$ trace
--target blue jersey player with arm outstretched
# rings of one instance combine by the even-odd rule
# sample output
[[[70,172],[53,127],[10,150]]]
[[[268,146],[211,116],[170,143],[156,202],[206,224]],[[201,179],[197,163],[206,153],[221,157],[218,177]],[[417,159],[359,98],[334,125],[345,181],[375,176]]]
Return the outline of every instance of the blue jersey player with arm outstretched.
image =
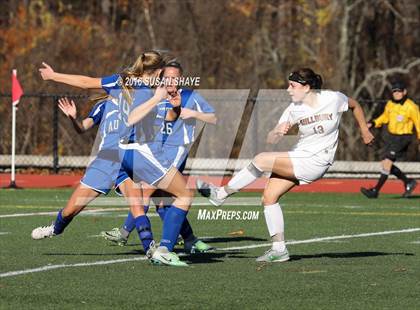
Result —
[[[125,127],[120,132],[122,138],[119,144],[120,157],[122,167],[135,182],[143,181],[156,187],[165,190],[175,197],[173,204],[168,209],[165,215],[161,240],[159,246],[150,250],[152,263],[174,266],[188,266],[180,260],[176,253],[172,252],[183,223],[191,206],[194,194],[192,190],[187,188],[186,181],[176,168],[172,166],[165,156],[161,145],[147,140],[151,135],[154,126],[143,126],[155,117],[156,105],[169,96],[165,87],[158,87],[154,93],[150,90],[149,96],[147,87],[152,86],[153,82],[159,75],[164,64],[162,56],[156,50],[142,54],[137,60],[134,65],[121,74],[122,83],[117,82],[117,88],[110,91],[110,95],[118,100],[121,122]],[[45,68],[40,69],[43,78],[85,88],[97,88],[105,86],[102,79],[56,73],[45,64]],[[63,208],[62,217],[66,220],[83,209],[88,204],[72,204]],[[124,80],[128,77],[140,78],[145,89],[138,89],[127,87]],[[41,228],[41,235],[54,236],[54,227],[44,232]]]
[[[90,101],[96,102],[87,117],[80,122],[77,119],[77,110],[74,102],[65,98],[59,99],[59,107],[69,118],[72,122],[75,129],[78,133],[82,133],[96,126],[99,126],[98,133],[99,140],[98,151],[95,157],[88,166],[79,186],[85,189],[84,191],[96,196],[100,194],[107,194],[112,187],[119,173],[121,164],[119,158],[119,150],[118,146],[120,134],[120,121],[118,104],[115,99],[108,96],[100,96]],[[120,189],[124,195],[132,198],[128,200],[131,206],[136,207],[141,206],[141,189],[135,186],[132,180],[128,180]],[[153,236],[150,229],[145,233],[144,229],[139,229],[139,236],[145,251],[148,251],[150,244],[153,240]],[[64,221],[62,214],[61,210],[58,216],[63,220],[54,225],[54,234],[61,234],[74,216]],[[77,196],[74,194],[73,200],[83,200],[84,196]],[[38,239],[38,235],[36,229],[33,234],[34,239]],[[75,193],[80,195],[80,191],[75,191]]]
[[[184,169],[189,150],[195,138],[196,123],[197,119],[209,123],[216,123],[216,118],[214,112],[214,108],[207,103],[197,92],[186,89],[179,89],[174,85],[167,83],[167,88],[168,92],[171,96],[170,100],[166,99],[157,104],[156,124],[161,127],[153,140],[162,145],[165,155],[175,168],[182,173]],[[143,183],[143,197],[146,210],[151,194],[157,208],[157,212],[163,221],[167,208],[172,204],[172,198],[165,191],[157,190],[147,184]],[[206,252],[212,249],[212,247],[197,239],[188,220],[186,218],[181,228],[180,234],[184,240],[184,249],[188,252]],[[129,213],[127,218],[121,228],[115,228],[102,234],[106,239],[119,243],[125,243],[130,233],[134,228],[134,223],[133,216]],[[176,62],[171,62],[165,65],[163,76],[168,83],[172,79],[179,78],[182,74],[182,68],[180,64]]]
[[[63,112],[70,117],[76,130],[81,133],[96,124],[100,125],[99,132],[101,139],[98,153],[95,158],[89,165],[81,182],[72,195],[65,208],[59,211],[55,223],[49,226],[39,227],[33,230],[32,236],[35,240],[60,235],[76,215],[89,203],[101,194],[107,194],[112,187],[118,175],[124,171],[121,167],[121,161],[122,157],[119,146],[120,139],[134,134],[134,129],[124,124],[124,114],[128,115],[129,109],[122,99],[126,98],[128,90],[122,91],[120,80],[124,78],[135,77],[142,77],[143,69],[149,65],[154,75],[159,74],[163,61],[158,53],[151,52],[149,57],[142,55],[136,63],[122,74],[118,74],[102,78],[93,78],[82,76],[56,73],[46,63],[44,68],[40,69],[42,77],[46,80],[52,80],[83,88],[103,88],[107,93],[106,99],[94,106],[88,117],[80,123],[76,119],[75,104],[65,99],[60,100],[59,105]],[[153,239],[150,222],[145,215],[141,199],[141,190],[128,178],[120,188],[129,201],[131,213],[135,215],[135,225],[137,229],[145,251],[147,252]],[[150,88],[142,88],[137,97],[137,101],[150,99],[152,93]]]

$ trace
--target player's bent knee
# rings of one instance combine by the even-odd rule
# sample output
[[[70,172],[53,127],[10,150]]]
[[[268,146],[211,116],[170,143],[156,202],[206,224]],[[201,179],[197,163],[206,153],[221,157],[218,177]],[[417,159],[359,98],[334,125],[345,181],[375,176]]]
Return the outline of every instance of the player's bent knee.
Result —
[[[261,153],[259,153],[259,154],[255,156],[252,162],[252,164],[260,170],[263,170],[267,160],[267,156],[265,152]]]
[[[193,200],[194,195],[194,191],[189,189],[185,189],[178,195],[177,196],[177,200],[183,204],[184,205],[191,205]]]
[[[271,194],[263,194],[262,201],[263,206],[271,205],[277,203],[279,197],[275,195]]]
[[[385,160],[382,162],[386,162],[388,160],[392,162],[395,162],[396,160],[396,154],[397,156],[396,152],[392,151],[388,152],[385,156]]]

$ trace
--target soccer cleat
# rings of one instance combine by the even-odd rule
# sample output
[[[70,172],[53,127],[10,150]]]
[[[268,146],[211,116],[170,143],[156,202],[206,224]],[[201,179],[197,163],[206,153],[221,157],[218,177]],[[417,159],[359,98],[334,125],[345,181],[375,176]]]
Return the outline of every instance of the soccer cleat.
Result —
[[[108,231],[103,231],[99,234],[107,240],[115,243],[120,246],[124,246],[127,244],[128,238],[124,238],[121,233],[119,228],[113,228],[112,230]]]
[[[256,259],[257,262],[284,262],[289,260],[290,259],[289,254],[286,248],[285,247],[284,251],[276,251],[272,249],[267,250],[264,254]]]
[[[185,243],[184,247],[184,251],[187,253],[192,253],[190,254],[199,253],[205,253],[214,250],[214,247],[213,247],[198,239],[197,238],[194,242],[186,243]]]
[[[417,184],[416,180],[412,179],[410,180],[409,180],[405,186],[405,191],[403,195],[404,198],[406,198],[410,197],[415,188],[416,188]]]
[[[43,239],[48,237],[50,238],[54,236],[55,236],[54,231],[54,223],[52,223],[52,224],[48,226],[44,226],[38,227],[33,230],[31,234],[32,239],[37,240]]]
[[[199,193],[204,197],[208,198],[210,203],[217,207],[222,205],[225,201],[227,197],[226,195],[224,198],[219,187],[217,187],[210,183],[207,183],[197,178],[196,182],[196,186]]]
[[[184,244],[184,241],[181,235],[179,235],[176,242],[176,245],[181,246],[185,245]]]
[[[151,259],[154,253],[158,247],[157,246],[154,240],[150,243],[149,248],[146,252],[146,257],[149,259]]]
[[[165,265],[179,267],[189,267],[186,263],[181,261],[177,255],[173,252],[169,252],[167,248],[163,246],[159,246],[153,253],[151,259],[152,264],[159,265]]]
[[[362,187],[360,190],[362,194],[366,196],[368,198],[377,198],[379,193],[378,192],[375,188],[367,189]]]
[[[196,182],[196,187],[198,192],[204,197],[209,198],[210,196],[210,184],[207,183],[199,179],[197,179]]]

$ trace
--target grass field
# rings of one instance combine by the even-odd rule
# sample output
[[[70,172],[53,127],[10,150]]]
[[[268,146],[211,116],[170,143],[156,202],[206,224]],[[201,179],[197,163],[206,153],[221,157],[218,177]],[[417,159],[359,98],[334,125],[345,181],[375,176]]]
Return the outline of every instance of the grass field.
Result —
[[[257,204],[229,206],[225,209],[240,211],[260,211],[258,220],[197,220],[199,209],[214,210],[208,204],[195,205],[188,215],[196,234],[218,248],[217,252],[182,257],[191,264],[189,268],[176,268],[153,266],[144,260],[136,233],[130,237],[129,245],[125,247],[111,245],[97,236],[100,231],[121,225],[127,210],[121,202],[110,206],[94,206],[89,209],[110,209],[104,211],[83,214],[74,220],[63,235],[55,238],[37,241],[30,240],[30,232],[35,226],[50,224],[55,215],[38,213],[55,211],[64,205],[71,192],[70,190],[0,190],[0,309],[138,309],[142,308],[229,309],[420,309],[420,198],[402,199],[394,195],[383,195],[377,200],[368,200],[356,194],[320,194],[300,193],[288,194],[282,201],[286,224],[286,236],[292,261],[270,265],[256,263],[254,259],[266,250],[268,241],[263,212]],[[151,217],[156,239],[160,236],[161,225],[159,217]],[[256,195],[243,194],[237,203],[257,201]]]

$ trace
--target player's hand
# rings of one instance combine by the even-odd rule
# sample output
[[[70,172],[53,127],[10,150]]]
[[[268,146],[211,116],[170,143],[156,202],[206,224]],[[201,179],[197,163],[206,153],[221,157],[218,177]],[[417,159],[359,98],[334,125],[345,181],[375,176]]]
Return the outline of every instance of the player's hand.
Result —
[[[195,118],[196,116],[196,111],[195,111],[191,109],[186,108],[182,108],[181,111],[179,118],[180,116],[180,118],[185,120],[186,119]]]
[[[373,144],[374,140],[375,139],[373,135],[370,131],[369,129],[365,129],[367,130],[362,130],[362,132],[361,133],[364,144],[367,145],[371,146]]]
[[[173,107],[177,107],[181,105],[181,97],[179,92],[175,92],[177,93],[171,94],[170,95],[168,99],[171,104]]]
[[[277,144],[280,139],[283,136],[280,134],[274,130],[273,130],[268,133],[266,141],[267,144]]]
[[[166,98],[167,98],[168,95],[167,90],[165,86],[160,86],[158,87],[157,87],[154,95],[156,99],[157,98],[160,101]]]
[[[43,80],[49,80],[53,79],[54,71],[47,63],[43,62],[42,61],[42,65],[45,67],[39,69],[39,71]]]
[[[289,130],[291,129],[292,125],[291,126],[290,122],[285,122],[280,124],[275,128],[277,129],[275,129],[278,134],[282,135],[286,135]]]
[[[73,100],[69,100],[68,98],[64,97],[65,98],[60,98],[58,101],[58,105],[59,107],[67,117],[71,118],[76,119],[77,115],[77,111],[76,106]]]

